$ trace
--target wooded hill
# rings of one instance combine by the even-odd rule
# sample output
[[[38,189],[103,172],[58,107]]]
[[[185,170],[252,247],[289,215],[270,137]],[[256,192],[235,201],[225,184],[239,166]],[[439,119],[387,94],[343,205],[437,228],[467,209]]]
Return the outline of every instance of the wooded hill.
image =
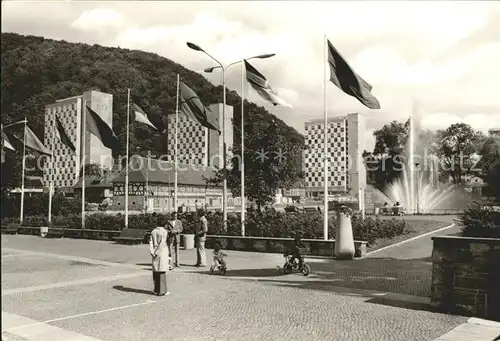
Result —
[[[113,94],[113,128],[120,139],[121,145],[120,155],[125,153],[127,88],[133,89],[133,100],[150,116],[153,123],[159,126],[166,123],[166,115],[175,112],[176,78],[179,73],[181,80],[194,90],[207,106],[212,103],[221,102],[222,96],[222,87],[213,85],[201,75],[157,54],[134,50],[60,41],[33,36],[26,36],[10,33],[1,33],[1,65],[2,69],[1,90],[1,118],[4,125],[27,117],[31,129],[43,140],[44,107],[58,99],[79,95],[91,89]],[[245,139],[248,152],[267,148],[270,143],[274,148],[293,151],[293,172],[300,170],[300,155],[304,145],[304,138],[295,129],[254,103],[245,103]],[[144,125],[131,123],[131,131],[130,150],[150,151],[154,155],[167,154],[167,134],[152,134],[150,129]],[[227,91],[227,103],[234,106],[234,153],[239,151],[241,113],[240,108],[241,98],[233,91]],[[267,136],[271,128],[276,134],[275,138]],[[11,158],[19,158],[9,153]]]

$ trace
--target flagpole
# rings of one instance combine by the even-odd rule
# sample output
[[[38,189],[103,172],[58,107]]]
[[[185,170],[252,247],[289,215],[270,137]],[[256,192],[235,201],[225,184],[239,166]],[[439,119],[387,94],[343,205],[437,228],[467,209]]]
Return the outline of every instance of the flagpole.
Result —
[[[130,112],[130,89],[128,89],[127,94],[127,113],[126,136],[126,159],[125,182],[125,223],[124,228],[126,229],[128,226],[128,206],[129,178],[129,124],[130,118],[129,120]]]
[[[174,141],[175,145],[174,150],[174,212],[177,212],[178,208],[178,124],[179,114],[178,116],[179,110],[179,93],[180,77],[177,73],[177,84],[176,99],[175,122],[175,137]]]
[[[328,57],[327,52],[327,38],[324,34],[324,240],[328,240],[328,154],[327,156],[328,151],[327,130],[328,121],[327,98],[327,75],[326,77]]]
[[[83,115],[82,124],[82,153],[81,157],[82,163],[82,197],[81,202],[82,200],[81,206],[82,214],[81,218],[82,222],[82,229],[85,229],[85,161],[86,129],[86,125],[87,111],[86,102],[87,101],[83,100],[83,108],[82,117]]]
[[[150,159],[148,154],[147,161],[146,179],[145,190],[145,213],[148,213],[148,209],[149,187],[149,173]]]
[[[56,119],[56,115],[54,112],[54,128],[52,132],[53,136],[52,135],[51,165],[50,175],[49,188],[49,194],[48,215],[48,223],[49,227],[51,224],[52,212],[51,214],[52,208],[52,191],[54,184],[54,174],[55,162],[54,158],[55,140],[56,142],[55,136],[57,127],[56,126],[57,124]]]
[[[241,160],[240,164],[241,170],[241,235],[245,237],[245,213],[246,209],[245,198],[245,177],[244,164],[245,166],[244,157],[244,100],[245,96],[244,91],[245,90],[244,85],[244,72],[245,68],[244,61],[242,58],[241,65]]]
[[[24,124],[23,143],[23,152],[22,169],[22,173],[21,194],[20,215],[20,221],[21,225],[23,223],[24,207],[24,198],[25,176],[26,160],[25,155],[26,157],[26,136],[27,120],[25,116]]]

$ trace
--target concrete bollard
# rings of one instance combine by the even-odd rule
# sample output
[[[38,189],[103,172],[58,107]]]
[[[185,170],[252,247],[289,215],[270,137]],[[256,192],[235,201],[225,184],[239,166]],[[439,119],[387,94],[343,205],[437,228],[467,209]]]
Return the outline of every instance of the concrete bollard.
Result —
[[[351,215],[343,210],[339,210],[337,213],[338,220],[337,218],[336,236],[335,243],[335,256],[337,260],[352,260],[355,254],[355,250],[353,234],[351,219]]]

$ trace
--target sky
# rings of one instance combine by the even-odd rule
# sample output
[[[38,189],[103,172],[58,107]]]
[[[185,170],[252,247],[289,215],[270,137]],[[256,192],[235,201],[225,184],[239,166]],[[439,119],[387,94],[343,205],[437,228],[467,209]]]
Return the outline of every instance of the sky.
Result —
[[[209,57],[186,47],[188,41],[196,43],[224,64],[266,53],[275,53],[274,58],[256,59],[251,62],[268,80],[270,85],[294,108],[274,107],[266,103],[251,89],[244,90],[246,98],[262,106],[304,134],[304,122],[310,119],[323,117],[325,104],[324,91],[325,82],[324,39],[325,35],[347,60],[353,69],[373,86],[372,93],[380,100],[381,110],[370,110],[327,81],[327,113],[332,117],[357,112],[365,116],[367,121],[366,149],[371,150],[374,143],[373,132],[392,120],[404,121],[412,114],[421,127],[428,129],[443,129],[454,123],[464,122],[486,133],[489,128],[500,127],[500,2],[492,1],[344,1],[248,1],[165,2],[129,1],[116,2],[98,1],[2,1],[2,31],[41,36],[53,39],[141,50],[157,53],[200,73],[216,85],[221,83],[221,73],[203,74],[204,68],[215,65]],[[240,63],[228,68],[226,75],[228,87],[241,93],[241,74]]]

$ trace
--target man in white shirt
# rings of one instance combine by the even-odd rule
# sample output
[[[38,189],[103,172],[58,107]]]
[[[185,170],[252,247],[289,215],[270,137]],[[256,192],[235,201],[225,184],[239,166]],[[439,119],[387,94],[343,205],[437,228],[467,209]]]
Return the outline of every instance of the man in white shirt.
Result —
[[[171,238],[169,238],[169,245],[170,255],[172,262],[176,267],[180,267],[179,260],[180,235],[183,230],[183,226],[181,221],[177,217],[177,212],[173,212],[172,215],[173,220],[169,222],[171,226],[170,231]]]

